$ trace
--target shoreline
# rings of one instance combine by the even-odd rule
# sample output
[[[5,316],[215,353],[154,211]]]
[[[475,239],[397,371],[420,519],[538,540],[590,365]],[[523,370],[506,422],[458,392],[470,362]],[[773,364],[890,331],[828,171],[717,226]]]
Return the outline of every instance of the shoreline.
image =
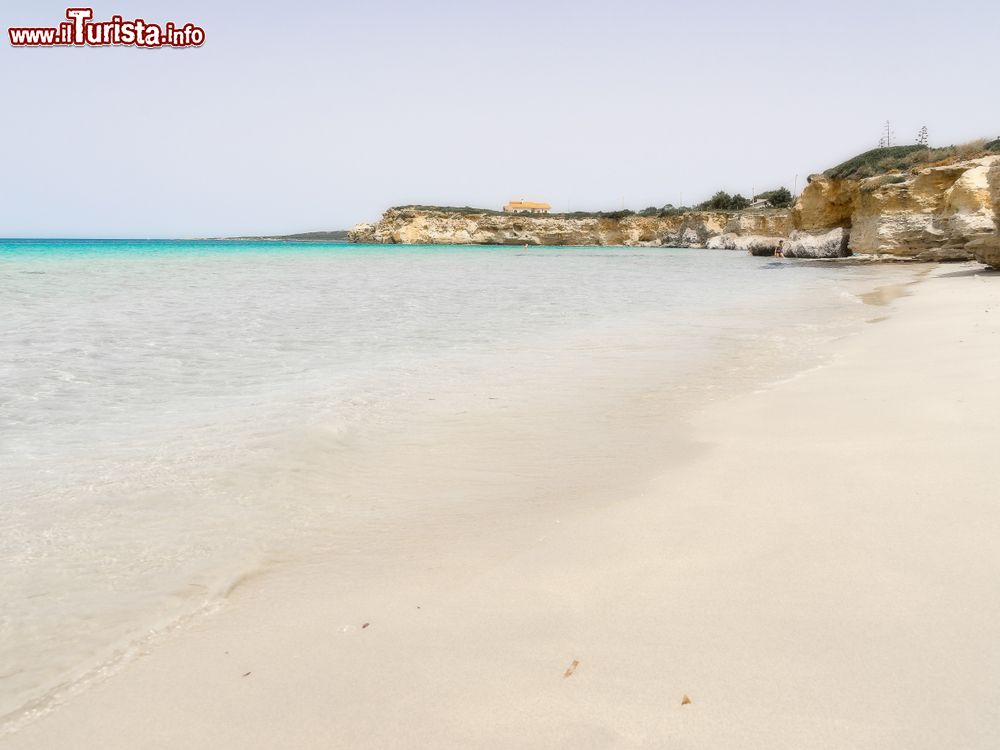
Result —
[[[967,385],[985,377],[998,358],[985,348],[996,331],[979,302],[997,300],[997,276],[944,267],[933,270],[910,298],[872,289],[873,300],[899,305],[899,311],[832,346],[834,361],[757,392],[707,406],[694,420],[693,451],[666,474],[607,504],[588,505],[568,517],[529,516],[517,531],[518,545],[442,551],[433,537],[400,552],[409,572],[400,580],[392,562],[374,556],[334,582],[321,560],[312,571],[277,570],[263,582],[235,589],[225,612],[199,619],[118,674],[1,741],[13,747],[43,747],[69,740],[105,747],[148,745],[152,734],[166,747],[345,746],[651,745],[669,739],[716,747],[752,736],[773,747],[884,746],[905,737],[927,748],[957,734],[920,725],[941,713],[907,714],[912,728],[891,720],[893,679],[888,667],[907,669],[890,635],[903,635],[876,618],[866,621],[884,639],[869,653],[836,629],[837,622],[864,641],[860,625],[843,614],[878,615],[877,595],[890,595],[903,613],[923,612],[922,594],[899,565],[887,564],[879,540],[890,537],[907,562],[923,562],[892,523],[902,520],[921,539],[931,530],[920,522],[941,518],[945,496],[924,514],[891,515],[905,506],[902,489],[877,485],[895,460],[893,476],[906,483],[915,467],[891,449],[932,434],[941,441],[933,455],[947,457],[938,484],[966,483],[974,503],[984,503],[986,456],[971,460],[997,434],[992,425],[964,413],[996,414],[991,393],[956,401],[966,388],[940,388],[942,366]],[[996,512],[950,520],[947,566],[980,529],[996,529]],[[979,372],[966,372],[977,359],[952,360],[942,353],[958,341],[982,355]],[[859,558],[845,561],[823,531],[831,529]],[[955,598],[956,612],[968,613],[969,594],[984,593],[967,583]],[[855,683],[833,657],[869,672],[867,682]],[[873,525],[855,529],[836,503],[846,500],[851,511]],[[832,488],[845,481],[859,497],[841,498]],[[982,710],[954,707],[953,715],[982,719]],[[983,711],[997,690],[988,684],[980,687]],[[806,490],[830,502],[820,506],[800,500]],[[825,680],[809,676],[815,663],[832,670]],[[901,361],[924,365],[898,380]],[[952,677],[951,689],[968,701],[969,688]],[[949,640],[948,630],[924,629],[926,638]],[[881,505],[860,502],[875,486]],[[980,549],[989,574],[998,560]],[[928,676],[910,666],[911,677],[923,684]],[[741,494],[753,499],[745,505],[725,501]],[[923,476],[933,465],[919,463],[914,473]],[[909,645],[936,648],[934,639]],[[881,445],[881,456],[861,449]]]
[[[627,490],[688,448],[675,427],[699,404],[771,379],[812,359],[810,341],[839,336],[865,313],[849,290],[867,279],[911,278],[912,270],[830,270],[681,251],[668,255],[641,252],[501,253],[490,257],[491,282],[480,281],[484,254],[454,249],[442,254],[380,252],[374,259],[431,269],[429,280],[442,289],[440,263],[470,278],[455,289],[479,291],[461,311],[473,323],[448,329],[452,338],[471,341],[488,331],[490,346],[461,346],[453,353],[421,345],[407,350],[405,380],[375,359],[346,379],[316,372],[305,388],[291,387],[279,371],[300,357],[275,353],[271,376],[216,412],[211,422],[182,408],[165,424],[141,403],[130,404],[128,424],[155,426],[155,445],[142,443],[143,429],[124,429],[97,409],[77,418],[92,434],[109,430],[134,446],[131,456],[99,467],[109,481],[100,491],[113,503],[117,495],[136,511],[95,518],[90,503],[68,507],[52,517],[67,536],[90,527],[107,548],[117,548],[118,566],[100,568],[81,547],[67,546],[63,565],[40,556],[5,571],[13,596],[4,657],[10,671],[0,698],[0,734],[7,734],[127,665],[136,654],[197,612],[211,611],[243,576],[299,559],[314,550],[352,566],[359,541],[396,561],[414,524],[432,525],[462,538],[478,533],[475,523],[489,525],[489,544],[499,549],[513,538],[513,525],[532,523],[543,510],[605,501]],[[11,464],[15,486],[32,487],[38,503],[88,485],[95,466],[71,450],[60,452],[56,433],[45,442],[64,472],[44,485],[29,483],[30,465]],[[307,257],[320,275],[350,261],[303,256],[275,263],[270,255],[236,263],[236,255],[223,258],[251,279],[297,279]],[[594,267],[608,268],[601,287],[578,295],[538,294],[550,272],[586,277]],[[212,279],[219,266],[192,255],[169,255],[161,264],[181,275]],[[238,382],[250,373],[237,346],[239,367],[227,367],[226,357],[206,377]],[[73,571],[76,606],[56,608],[63,570]],[[312,324],[336,338],[346,317],[328,312]],[[75,283],[58,264],[46,268],[50,284]],[[145,480],[150,450],[155,451],[162,484]],[[318,358],[332,354],[327,346],[291,346]],[[389,546],[383,527],[404,522]],[[635,284],[635,267],[646,267],[655,274]],[[507,277],[499,299],[485,286]],[[167,528],[157,516],[159,508],[173,508]],[[173,561],[177,573],[149,575]],[[101,594],[109,584],[120,592],[110,601]],[[355,253],[355,264],[370,265],[370,255]],[[233,389],[216,384],[216,393],[233,398]],[[521,278],[529,268],[535,281],[523,288]],[[150,322],[139,333],[143,340],[159,324]],[[82,633],[71,624],[74,618],[87,624]],[[147,260],[124,268],[145,271]],[[192,347],[212,332],[202,329]],[[382,319],[398,315],[383,307]]]

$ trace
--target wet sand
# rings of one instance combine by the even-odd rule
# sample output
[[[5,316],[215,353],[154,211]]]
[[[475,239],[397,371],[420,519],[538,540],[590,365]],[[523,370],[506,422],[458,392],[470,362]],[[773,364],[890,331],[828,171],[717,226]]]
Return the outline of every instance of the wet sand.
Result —
[[[942,265],[902,297],[880,293],[886,318],[835,344],[831,362],[762,391],[711,405],[693,418],[683,459],[637,489],[570,514],[535,514],[491,542],[488,528],[451,542],[453,528],[430,529],[417,539],[388,530],[379,551],[349,571],[331,569],[326,561],[280,570],[236,589],[222,612],[196,620],[118,674],[1,742],[2,747],[205,748],[456,747],[923,748],[1000,746],[1000,597],[1000,515],[995,468],[1000,435],[1000,275]]]

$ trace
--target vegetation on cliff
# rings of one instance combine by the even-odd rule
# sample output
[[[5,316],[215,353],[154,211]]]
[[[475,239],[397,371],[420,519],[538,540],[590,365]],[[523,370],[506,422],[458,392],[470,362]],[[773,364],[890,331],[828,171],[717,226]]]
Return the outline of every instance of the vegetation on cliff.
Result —
[[[873,149],[858,155],[824,172],[825,176],[835,179],[861,179],[896,172],[905,172],[926,167],[937,166],[987,155],[992,152],[1000,152],[1000,138],[991,142],[982,139],[963,144],[934,148],[917,144]]]
[[[740,194],[731,195],[725,191],[718,191],[708,200],[698,204],[695,208],[703,210],[742,211],[750,206],[752,202],[760,200],[767,201],[770,208],[786,208],[792,204],[793,198],[790,191],[785,186],[758,194],[749,199]]]
[[[625,209],[610,211],[588,211],[533,213],[517,213],[518,218],[529,219],[538,219],[549,217],[571,219],[620,219],[632,216],[651,218],[666,218],[680,216],[693,210],[712,211],[741,211],[749,207],[752,201],[767,200],[770,208],[786,208],[792,205],[793,197],[787,188],[781,187],[776,189],[757,194],[751,200],[740,194],[731,195],[725,191],[718,191],[709,199],[693,207],[668,204],[661,207],[650,206],[637,212],[630,209]],[[409,211],[421,213],[442,213],[462,215],[510,215],[499,210],[466,206],[442,206],[411,204],[392,207],[393,211]]]
[[[703,210],[743,210],[749,206],[750,200],[738,193],[735,195],[731,195],[725,191],[718,191],[709,199],[697,205],[697,208]]]
[[[774,190],[764,192],[756,195],[753,200],[765,200],[774,208],[785,208],[791,206],[794,200],[790,191],[786,187],[781,187]]]
[[[399,211],[436,212],[444,213],[465,214],[503,214],[503,212],[498,210],[466,206],[460,207],[410,204],[412,205],[393,206],[390,210]],[[518,214],[521,215],[532,215],[530,214]]]

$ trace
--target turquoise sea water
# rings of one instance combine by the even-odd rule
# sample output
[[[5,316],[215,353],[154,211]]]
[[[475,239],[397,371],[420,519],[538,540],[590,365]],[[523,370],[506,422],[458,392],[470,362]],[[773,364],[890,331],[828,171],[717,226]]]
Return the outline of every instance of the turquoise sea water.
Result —
[[[851,293],[903,271],[761,259],[731,252],[648,248],[391,247],[279,242],[0,240],[0,585],[6,597],[0,618],[0,714],[10,727],[127,658],[145,638],[220,600],[239,578],[313,548],[329,550],[386,521],[461,502],[462,514],[501,496],[509,513],[561,486],[560,466],[573,466],[580,485],[625,474],[654,431],[720,394],[757,387],[782,372],[814,363],[821,344],[852,329],[867,315]],[[423,449],[467,458],[424,468],[410,458]],[[475,460],[484,465],[474,481],[460,471]]]

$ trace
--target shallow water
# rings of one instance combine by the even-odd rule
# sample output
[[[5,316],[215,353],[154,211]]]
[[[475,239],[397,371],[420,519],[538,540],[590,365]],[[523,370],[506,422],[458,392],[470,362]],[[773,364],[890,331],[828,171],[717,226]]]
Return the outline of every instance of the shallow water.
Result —
[[[721,251],[623,248],[384,247],[283,243],[0,240],[0,581],[5,599],[0,621],[0,716],[12,722],[128,656],[142,639],[218,601],[244,576],[319,550],[328,555],[381,528],[440,515],[515,514],[560,492],[585,502],[648,465],[666,464],[687,412],[708,400],[760,386],[777,376],[816,363],[823,345],[872,315],[852,293],[909,276],[910,270],[784,262]]]

